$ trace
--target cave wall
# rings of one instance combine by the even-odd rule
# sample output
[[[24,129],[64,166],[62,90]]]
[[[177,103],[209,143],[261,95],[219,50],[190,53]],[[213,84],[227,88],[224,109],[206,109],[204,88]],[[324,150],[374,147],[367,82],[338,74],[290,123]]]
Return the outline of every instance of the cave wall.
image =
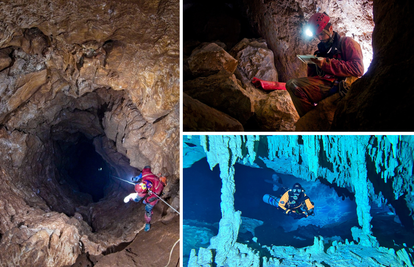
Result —
[[[0,243],[1,251],[0,262],[15,266],[58,266],[73,265],[79,254],[100,255],[109,248],[132,240],[143,226],[144,205],[124,205],[122,198],[131,191],[133,187],[112,181],[105,190],[105,197],[96,203],[92,203],[90,196],[78,191],[68,181],[64,166],[69,165],[67,152],[58,144],[76,145],[82,137],[88,139],[106,162],[112,173],[127,179],[136,174],[146,165],[151,165],[154,173],[163,173],[169,180],[165,195],[173,200],[176,209],[179,202],[179,133],[179,1],[46,1],[8,1],[0,3],[0,100],[0,195],[2,210],[0,214]],[[158,221],[165,213],[162,206],[154,209],[153,222]]]
[[[179,66],[178,62],[179,44],[178,4],[173,1],[151,1],[137,3],[113,2],[102,3],[98,1],[86,2],[73,0],[69,3],[52,1],[43,1],[34,3],[2,3],[3,20],[1,25],[2,33],[0,42],[3,54],[2,62],[10,62],[2,71],[4,80],[1,101],[0,121],[3,125],[13,113],[24,108],[29,103],[43,104],[48,101],[39,95],[35,101],[32,96],[37,92],[49,93],[51,99],[60,92],[75,99],[99,88],[110,88],[114,90],[125,90],[129,98],[139,111],[144,120],[154,128],[160,128],[158,122],[162,120],[170,124],[164,132],[152,130],[155,134],[147,138],[146,147],[139,149],[159,172],[164,167],[168,168],[168,172],[177,175],[178,165],[168,167],[166,162],[178,159],[178,152],[171,157],[171,149],[163,150],[160,144],[170,147],[177,144],[178,136]],[[132,160],[131,165],[142,169],[143,163]],[[130,146],[136,151],[139,146],[135,144]],[[34,111],[32,106],[31,113],[25,112],[27,118]],[[160,160],[157,155],[165,155]],[[154,152],[145,154],[149,149]]]
[[[373,61],[367,73],[353,85],[345,100],[339,103],[332,126],[333,130],[395,131],[404,131],[413,129],[412,125],[406,123],[407,114],[413,113],[412,101],[414,97],[410,78],[413,71],[411,44],[413,43],[413,32],[412,32],[414,5],[412,1],[387,1],[375,0],[373,9],[375,26],[373,34]]]
[[[372,58],[372,40],[371,36],[374,26],[372,11],[373,7],[373,0],[333,1],[323,0],[301,1],[287,0],[265,1],[254,0],[250,1],[245,0],[244,2],[247,7],[246,12],[253,26],[261,36],[265,38],[269,46],[275,54],[275,63],[279,76],[279,81],[285,82],[292,78],[306,76],[306,66],[295,56],[299,54],[313,54],[317,49],[317,41],[306,40],[303,33],[303,29],[310,17],[315,13],[317,9],[321,12],[326,12],[331,18],[334,30],[340,34],[352,37],[360,44],[363,52],[365,69],[367,70]]]

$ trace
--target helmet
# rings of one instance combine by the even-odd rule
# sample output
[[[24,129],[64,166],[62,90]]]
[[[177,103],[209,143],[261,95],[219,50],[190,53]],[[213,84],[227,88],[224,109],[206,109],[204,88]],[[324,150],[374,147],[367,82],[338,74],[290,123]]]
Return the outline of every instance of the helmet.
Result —
[[[330,17],[325,13],[317,13],[313,15],[312,15],[308,22],[309,27],[311,28],[310,30],[312,33],[317,35],[322,32],[329,22],[330,21]]]
[[[135,191],[138,193],[142,193],[146,192],[147,188],[147,185],[143,182],[140,183],[135,185]]]
[[[147,165],[147,166],[144,167],[144,169],[150,169],[151,171],[151,167]]]

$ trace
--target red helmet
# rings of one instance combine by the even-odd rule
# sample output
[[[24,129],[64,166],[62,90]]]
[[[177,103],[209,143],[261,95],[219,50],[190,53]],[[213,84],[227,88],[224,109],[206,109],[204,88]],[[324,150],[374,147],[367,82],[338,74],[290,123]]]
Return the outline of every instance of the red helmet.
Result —
[[[317,35],[322,32],[329,22],[330,18],[326,13],[317,13],[313,15],[312,15],[308,22],[308,25],[312,28],[311,31],[315,34]]]
[[[135,185],[135,191],[138,193],[145,193],[147,191],[147,187],[146,183],[142,182],[140,183]]]

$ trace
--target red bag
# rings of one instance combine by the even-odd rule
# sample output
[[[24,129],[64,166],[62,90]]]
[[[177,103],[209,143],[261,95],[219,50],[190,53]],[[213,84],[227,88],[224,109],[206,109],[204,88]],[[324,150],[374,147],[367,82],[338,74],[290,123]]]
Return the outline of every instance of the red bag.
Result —
[[[286,83],[277,82],[267,81],[262,80],[255,77],[252,80],[253,85],[257,88],[265,90],[286,90],[286,86],[285,88]]]

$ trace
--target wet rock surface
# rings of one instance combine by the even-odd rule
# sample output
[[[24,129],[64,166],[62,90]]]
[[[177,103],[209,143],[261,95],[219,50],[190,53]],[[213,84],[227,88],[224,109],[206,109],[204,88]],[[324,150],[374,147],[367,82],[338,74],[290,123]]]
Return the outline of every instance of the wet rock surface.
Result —
[[[123,198],[133,191],[133,186],[115,179],[114,176],[129,179],[147,165],[151,165],[154,173],[166,175],[169,181],[162,197],[177,209],[179,205],[179,6],[175,1],[116,2],[46,1],[14,1],[0,4],[3,19],[0,25],[0,200],[2,208],[0,212],[0,230],[1,266],[72,266],[80,255],[100,256],[121,244],[131,242],[144,225],[145,206],[141,203],[123,203]],[[175,213],[163,203],[158,203],[154,209],[153,224],[164,222],[171,231],[171,236],[178,235],[178,222],[173,220]]]

